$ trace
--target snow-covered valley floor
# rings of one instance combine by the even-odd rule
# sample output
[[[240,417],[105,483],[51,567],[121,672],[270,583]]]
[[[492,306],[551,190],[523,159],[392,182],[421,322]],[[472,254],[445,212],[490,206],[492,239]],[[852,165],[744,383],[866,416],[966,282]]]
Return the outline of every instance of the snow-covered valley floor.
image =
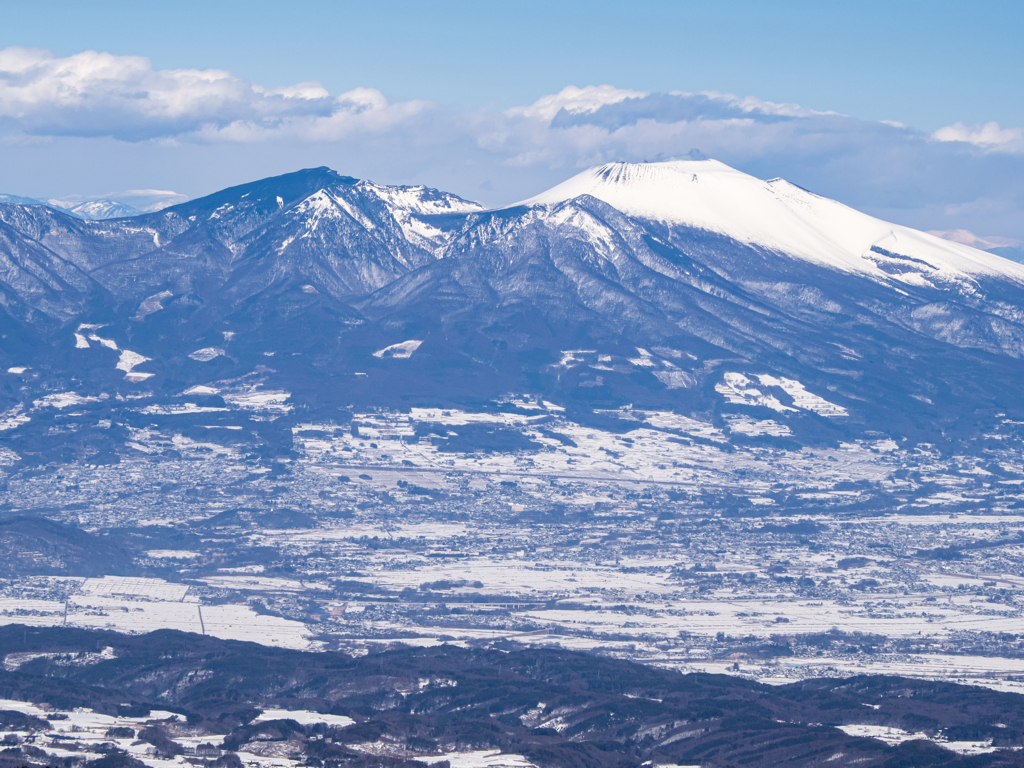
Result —
[[[970,456],[944,456],[932,447],[880,439],[802,450],[730,443],[725,427],[666,412],[615,412],[617,420],[636,427],[614,432],[570,422],[554,407],[524,399],[507,412],[477,413],[423,409],[358,413],[339,423],[298,423],[294,428],[295,455],[268,467],[241,448],[156,429],[134,430],[137,456],[109,466],[65,466],[60,473],[13,473],[6,478],[10,502],[21,509],[63,509],[58,518],[104,536],[126,531],[149,542],[132,551],[131,567],[150,580],[23,575],[0,582],[0,622],[148,631],[166,627],[295,648],[342,648],[361,654],[374,644],[513,643],[584,649],[689,670],[728,672],[775,683],[811,676],[880,672],[964,681],[1024,692],[1024,537],[1024,461],[1015,440],[994,440]],[[445,442],[479,430],[529,442],[525,450],[455,450]]]

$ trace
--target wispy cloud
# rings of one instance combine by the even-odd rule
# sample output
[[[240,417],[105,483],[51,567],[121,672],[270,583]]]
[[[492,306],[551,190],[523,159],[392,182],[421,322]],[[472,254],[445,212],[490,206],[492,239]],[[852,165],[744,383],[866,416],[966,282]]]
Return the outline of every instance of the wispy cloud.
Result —
[[[643,92],[616,88],[610,85],[582,87],[568,86],[558,93],[543,96],[531,105],[511,108],[504,113],[509,116],[550,121],[562,112],[572,115],[590,114],[607,105],[617,104],[629,99],[645,98],[650,94]]]
[[[1001,128],[997,122],[993,121],[978,125],[968,126],[961,122],[941,128],[931,135],[934,140],[942,142],[959,142],[968,144],[990,151],[1013,153],[1024,153],[1024,128]]]

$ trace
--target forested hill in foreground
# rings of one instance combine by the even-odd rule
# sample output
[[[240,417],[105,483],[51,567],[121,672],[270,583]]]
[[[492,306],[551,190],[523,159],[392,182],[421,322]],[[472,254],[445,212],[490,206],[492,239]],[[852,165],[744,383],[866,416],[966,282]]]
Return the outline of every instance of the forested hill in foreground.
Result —
[[[0,712],[6,730],[20,734],[0,756],[0,764],[55,764],[39,745],[59,745],[60,753],[104,759],[103,765],[140,766],[129,754],[149,753],[168,760],[206,743],[198,764],[239,765],[230,753],[288,756],[313,766],[412,766],[492,750],[540,766],[638,766],[642,765],[761,766],[1021,766],[1024,756],[1024,698],[968,686],[887,677],[811,680],[776,688],[725,676],[679,673],[562,650],[478,650],[450,646],[386,651],[356,658],[333,652],[304,653],[163,630],[143,636],[11,625],[0,629],[0,697],[39,705],[36,711]],[[898,746],[846,734],[854,725],[918,734]],[[991,740],[996,750],[965,757],[951,750],[959,743]],[[68,728],[75,720],[104,722],[107,732]]]

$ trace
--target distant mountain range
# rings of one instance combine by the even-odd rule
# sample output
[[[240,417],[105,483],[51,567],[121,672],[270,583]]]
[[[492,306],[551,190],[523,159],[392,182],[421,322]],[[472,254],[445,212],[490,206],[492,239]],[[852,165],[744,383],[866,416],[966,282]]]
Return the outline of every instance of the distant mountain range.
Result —
[[[1001,419],[1024,416],[1017,387],[1024,371],[1024,266],[958,242],[884,222],[780,180],[760,181],[711,159],[648,164],[613,163],[589,170],[521,204],[494,210],[427,187],[386,187],[319,167],[243,185],[152,213],[90,222],[53,208],[12,201],[0,205],[0,355],[9,379],[5,407],[62,387],[128,397],[142,386],[172,399],[191,386],[261,370],[306,409],[334,409],[353,402],[486,404],[511,392],[533,392],[582,414],[629,404],[711,415],[735,411],[787,421],[797,441],[840,440],[863,432],[929,440],[973,439],[988,434]]]
[[[103,199],[81,202],[69,202],[55,199],[41,200],[12,195],[0,195],[0,203],[12,204],[29,206],[40,205],[60,210],[80,219],[89,220],[101,220],[130,217],[140,215],[141,211],[129,205],[115,201]]]
[[[35,205],[47,206],[67,213],[76,218],[85,220],[96,221],[137,216],[169,206],[172,202],[158,199],[154,202],[150,201],[145,210],[142,210],[122,201],[102,198],[82,201],[71,201],[59,199],[38,199],[0,193],[0,204]],[[170,193],[170,197],[180,199],[184,197]]]

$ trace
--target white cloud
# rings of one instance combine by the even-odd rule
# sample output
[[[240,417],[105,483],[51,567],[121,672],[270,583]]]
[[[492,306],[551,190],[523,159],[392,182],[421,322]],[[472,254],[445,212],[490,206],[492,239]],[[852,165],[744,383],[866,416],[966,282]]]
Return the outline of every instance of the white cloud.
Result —
[[[154,70],[148,58],[87,51],[60,59],[46,50],[10,47],[0,50],[0,125],[12,132],[41,136],[108,136],[127,141],[183,138],[251,141],[285,134],[313,140],[331,140],[359,130],[381,131],[425,109],[427,102],[389,103],[378,90],[359,88],[335,98],[318,82],[304,82],[282,88],[268,89],[222,70]]]
[[[838,115],[838,113],[817,111],[809,109],[797,104],[787,103],[776,103],[760,99],[753,96],[739,97],[733,94],[723,93],[716,91],[705,91],[694,93],[679,91],[671,91],[669,95],[688,99],[699,98],[705,98],[713,102],[717,102],[734,107],[746,113],[759,113],[765,115],[774,115],[790,117],[809,117],[819,115]]]
[[[206,123],[189,138],[202,141],[247,142],[289,140],[305,142],[336,142],[361,134],[372,136],[380,136],[430,110],[434,106],[430,101],[420,100],[390,103],[379,90],[367,88],[357,88],[332,99],[330,112],[322,115],[285,115],[273,121],[251,119],[237,120],[224,124]]]
[[[992,121],[984,124],[969,126],[960,122],[939,129],[932,134],[933,139],[940,142],[960,142],[967,143],[986,150],[1013,153],[1024,153],[1024,128],[1001,128],[997,122]]]
[[[979,236],[965,229],[958,229],[954,230],[930,230],[929,234],[954,242],[983,250],[1005,247],[1020,247],[1023,242],[1010,238],[995,236]]]
[[[259,93],[271,96],[279,96],[289,99],[301,99],[308,100],[325,99],[329,98],[330,94],[319,82],[313,81],[306,81],[295,85],[276,89],[263,89],[254,85],[254,90]]]
[[[625,100],[645,97],[649,95],[645,92],[616,88],[610,85],[583,87],[567,86],[558,93],[543,96],[532,104],[507,110],[506,114],[513,117],[523,117],[551,121],[563,108],[568,113],[573,115],[591,113],[608,104],[615,104]]]

